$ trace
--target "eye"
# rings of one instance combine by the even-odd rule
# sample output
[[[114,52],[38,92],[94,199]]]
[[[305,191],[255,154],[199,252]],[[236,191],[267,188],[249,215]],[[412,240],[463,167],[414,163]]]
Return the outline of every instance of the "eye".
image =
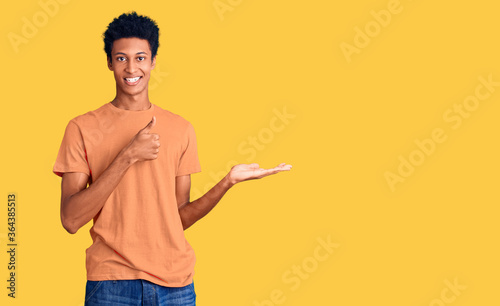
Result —
[[[138,60],[141,61],[145,60],[145,57],[138,57]]]
[[[125,59],[125,57],[118,57],[117,60],[119,61],[124,61]],[[123,59],[124,60],[122,60],[122,59]]]

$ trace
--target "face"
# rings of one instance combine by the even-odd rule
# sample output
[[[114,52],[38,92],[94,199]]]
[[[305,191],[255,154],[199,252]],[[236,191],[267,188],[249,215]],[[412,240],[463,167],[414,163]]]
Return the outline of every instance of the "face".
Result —
[[[150,77],[150,72],[154,69],[156,61],[156,56],[152,59],[150,47],[148,41],[143,39],[133,37],[131,38],[122,38],[114,41],[111,53],[112,59],[108,58],[108,68],[114,73],[117,89],[121,94],[132,95],[136,95],[148,90],[148,84]]]

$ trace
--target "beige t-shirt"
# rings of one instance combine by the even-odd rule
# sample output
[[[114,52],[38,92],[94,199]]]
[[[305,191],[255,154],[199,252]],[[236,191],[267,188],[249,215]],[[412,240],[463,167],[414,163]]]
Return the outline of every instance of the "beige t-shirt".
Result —
[[[52,171],[59,176],[66,172],[83,172],[90,176],[89,184],[96,180],[134,136],[156,116],[156,124],[149,132],[159,134],[161,144],[157,159],[137,162],[129,168],[98,214],[93,219],[93,225],[90,230],[93,243],[86,251],[87,280],[105,280],[144,279],[163,286],[180,287],[190,284],[194,275],[195,255],[192,248],[185,238],[179,214],[175,190],[175,177],[195,173],[201,171],[197,150],[197,143],[194,129],[190,122],[178,115],[152,104],[148,110],[140,111],[123,110],[108,103],[97,109],[76,117],[69,121]]]

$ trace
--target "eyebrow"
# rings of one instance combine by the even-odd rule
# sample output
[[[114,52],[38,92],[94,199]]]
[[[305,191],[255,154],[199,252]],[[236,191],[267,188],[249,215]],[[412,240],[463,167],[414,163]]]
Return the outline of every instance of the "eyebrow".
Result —
[[[139,54],[147,54],[147,52],[140,51],[142,52],[137,52],[136,55]],[[122,52],[117,52],[113,55],[121,54],[126,55],[128,55]]]

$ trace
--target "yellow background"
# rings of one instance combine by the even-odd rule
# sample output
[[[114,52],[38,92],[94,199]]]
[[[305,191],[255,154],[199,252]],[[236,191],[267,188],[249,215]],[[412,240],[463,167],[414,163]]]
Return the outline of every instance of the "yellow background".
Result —
[[[499,217],[499,132],[500,91],[498,86],[455,130],[443,117],[446,111],[475,93],[481,77],[500,81],[500,6],[497,1],[400,1],[399,10],[377,34],[373,12],[387,11],[392,1],[221,1],[232,8],[219,15],[212,1],[66,1],[17,51],[9,39],[9,33],[22,34],[23,21],[38,16],[43,24],[43,10],[38,1],[9,2],[0,12],[2,110],[1,115],[1,196],[3,200],[0,218],[0,305],[82,305],[86,286],[85,250],[90,244],[90,222],[74,235],[66,233],[59,220],[60,178],[51,173],[67,121],[112,100],[115,93],[113,74],[107,68],[101,35],[114,17],[133,9],[158,21],[161,33],[157,62],[158,76],[151,79],[150,99],[154,103],[188,119],[196,129],[202,173],[192,175],[192,201],[229,169],[232,163],[258,163],[267,169],[285,161],[294,167],[292,171],[235,185],[211,213],[185,232],[197,255],[195,282],[198,305],[272,305],[271,296],[281,292],[280,305],[498,305],[500,278]],[[17,299],[7,298],[6,205],[8,192],[18,193],[18,268]],[[388,171],[398,175],[399,155],[407,159],[418,148],[414,141],[429,138],[436,127],[443,130],[447,138],[392,191],[383,175]],[[365,32],[367,24],[376,35],[348,59],[339,47],[344,43],[355,46],[356,27]],[[339,247],[322,262],[314,258],[320,239],[329,239]],[[304,264],[309,271],[295,288],[283,280],[283,275]],[[253,157],[241,149],[250,148],[248,137],[267,140]],[[274,118],[285,109],[292,116],[286,124]],[[447,284],[455,281],[464,287],[456,294]],[[283,130],[270,130],[271,122]]]

